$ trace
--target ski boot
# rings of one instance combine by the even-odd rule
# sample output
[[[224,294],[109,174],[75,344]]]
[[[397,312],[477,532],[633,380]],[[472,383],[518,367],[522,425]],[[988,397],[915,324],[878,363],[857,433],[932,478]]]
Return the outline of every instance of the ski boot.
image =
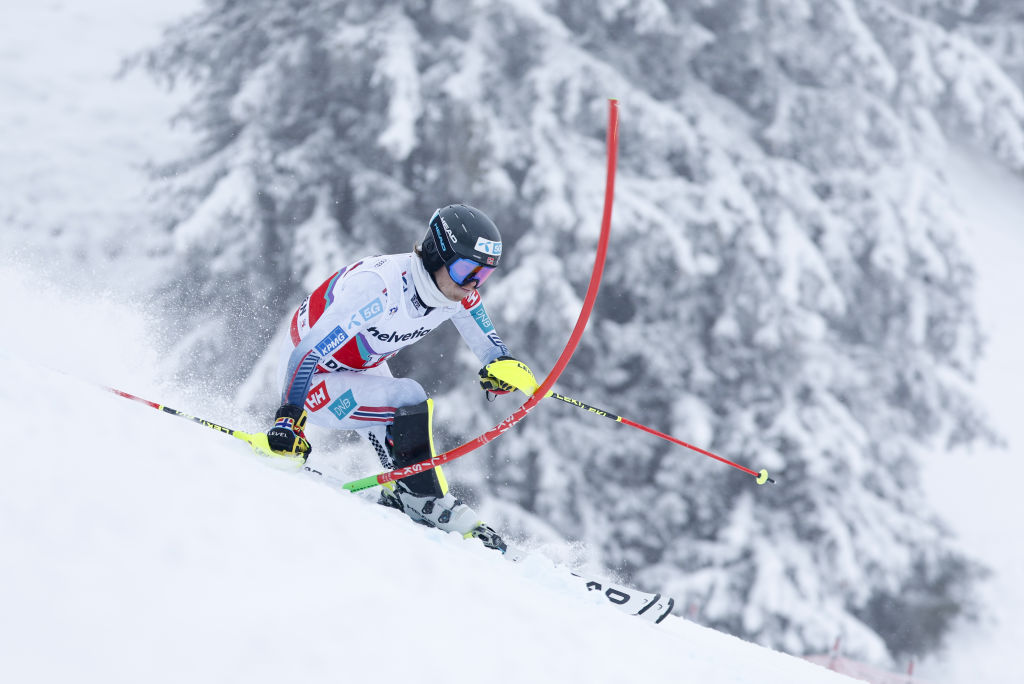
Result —
[[[448,484],[440,466],[383,486],[378,500],[379,504],[401,510],[416,522],[448,532],[457,532],[466,538],[473,537],[481,540],[485,547],[505,552],[508,547],[495,530],[481,521],[475,511],[448,491]],[[431,431],[433,403],[429,398],[420,404],[399,408],[396,412],[388,446],[392,451],[395,468],[400,468],[435,457]]]
[[[486,548],[494,549],[500,551],[503,555],[507,550],[507,545],[494,529],[488,525],[481,522],[464,537],[471,536],[480,540]]]

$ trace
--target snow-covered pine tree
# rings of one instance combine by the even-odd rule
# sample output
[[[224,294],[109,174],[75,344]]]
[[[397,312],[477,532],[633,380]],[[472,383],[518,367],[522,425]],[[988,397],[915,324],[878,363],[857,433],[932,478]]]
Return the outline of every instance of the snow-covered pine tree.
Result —
[[[1020,87],[1024,87],[1024,5],[1014,0],[977,0],[969,12],[963,12],[948,23],[955,32],[966,36],[985,50]]]
[[[137,58],[170,86],[183,79],[192,85],[196,96],[179,116],[201,134],[201,144],[187,156],[161,169],[168,189],[161,211],[174,248],[180,255],[178,272],[159,296],[177,305],[188,331],[176,345],[179,367],[225,388],[239,385],[293,303],[333,270],[369,252],[407,251],[436,204],[473,196],[481,204],[501,209],[509,182],[489,192],[480,179],[493,171],[484,136],[474,133],[475,117],[446,92],[424,90],[417,61],[424,39],[399,4],[389,8],[376,2],[280,2],[261,0],[249,3],[213,2],[167,31],[161,46]],[[419,144],[420,137],[448,142],[426,146]]]
[[[968,605],[967,594],[978,568],[955,552],[920,491],[917,463],[929,451],[987,434],[969,387],[981,340],[971,302],[973,273],[962,252],[963,228],[947,198],[942,162],[953,130],[1013,168],[1024,168],[1024,101],[1017,86],[970,40],[951,34],[933,10],[964,3],[867,0],[514,1],[485,3],[411,1],[211,2],[173,30],[146,60],[158,75],[192,80],[198,96],[185,114],[205,143],[175,169],[168,226],[183,257],[176,293],[193,311],[190,346],[236,381],[305,289],[364,252],[406,250],[435,206],[464,199],[490,211],[507,237],[503,276],[488,283],[485,298],[508,343],[542,375],[561,350],[585,290],[601,213],[606,96],[622,100],[621,153],[612,243],[603,290],[588,334],[560,384],[561,390],[775,474],[780,484],[758,489],[747,475],[566,406],[545,404],[484,454],[468,456],[459,473],[509,522],[584,541],[597,560],[645,586],[662,588],[700,604],[702,621],[794,653],[826,649],[840,633],[847,647],[873,658],[932,650]],[[438,399],[452,429],[469,432],[492,419],[469,395],[475,363],[464,353],[466,381]],[[225,363],[226,331],[253,340],[250,356]],[[442,394],[452,368],[407,368]]]

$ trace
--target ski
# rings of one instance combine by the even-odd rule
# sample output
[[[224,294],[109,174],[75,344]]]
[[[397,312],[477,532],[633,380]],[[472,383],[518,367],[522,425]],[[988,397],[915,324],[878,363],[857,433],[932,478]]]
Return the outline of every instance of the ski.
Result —
[[[586,588],[590,591],[602,591],[606,599],[619,609],[628,614],[648,620],[658,625],[670,615],[674,607],[674,599],[670,597],[664,599],[660,593],[651,594],[619,585],[615,585],[586,579],[576,573],[571,573],[586,582]]]
[[[675,604],[674,599],[670,597],[663,597],[661,593],[649,593],[602,580],[587,578],[574,571],[568,571],[589,591],[598,591],[617,609],[627,614],[658,624],[664,621],[671,613]],[[509,545],[505,555],[506,559],[514,563],[521,562],[529,555],[522,549]]]
[[[656,624],[662,623],[672,612],[675,602],[673,598],[664,596],[660,593],[650,593],[602,580],[588,578],[570,570],[557,566],[561,570],[565,570],[580,581],[581,585],[588,591],[598,591],[617,609],[629,615],[638,617]],[[529,553],[520,547],[508,545],[503,557],[510,562],[519,563],[528,557]],[[305,473],[323,481],[335,487],[341,480],[333,476],[314,469],[307,465],[304,469]]]

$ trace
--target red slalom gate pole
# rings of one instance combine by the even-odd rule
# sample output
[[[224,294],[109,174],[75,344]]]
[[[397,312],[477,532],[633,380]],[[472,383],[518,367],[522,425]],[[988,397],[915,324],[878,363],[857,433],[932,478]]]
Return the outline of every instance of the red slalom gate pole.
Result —
[[[373,475],[346,483],[342,487],[350,491],[359,491],[424,472],[454,460],[490,442],[518,423],[548,392],[569,362],[582,336],[595,302],[604,266],[609,238],[613,202],[618,140],[618,100],[609,99],[609,120],[606,139],[607,157],[606,187],[601,230],[592,274],[582,309],[566,346],[552,370],[541,385],[539,390],[511,415],[477,438],[427,460],[402,468]]]

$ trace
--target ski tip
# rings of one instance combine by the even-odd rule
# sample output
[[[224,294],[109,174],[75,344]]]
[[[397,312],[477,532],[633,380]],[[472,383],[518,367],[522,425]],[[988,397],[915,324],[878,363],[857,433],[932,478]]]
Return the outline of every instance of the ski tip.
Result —
[[[660,605],[661,597],[661,593],[657,593],[635,614],[639,616],[642,615],[655,605]],[[659,622],[663,615],[654,622]]]
[[[655,622],[655,624],[660,624],[667,617],[671,614],[674,607],[674,599],[670,597],[667,602],[666,610],[659,616]]]

